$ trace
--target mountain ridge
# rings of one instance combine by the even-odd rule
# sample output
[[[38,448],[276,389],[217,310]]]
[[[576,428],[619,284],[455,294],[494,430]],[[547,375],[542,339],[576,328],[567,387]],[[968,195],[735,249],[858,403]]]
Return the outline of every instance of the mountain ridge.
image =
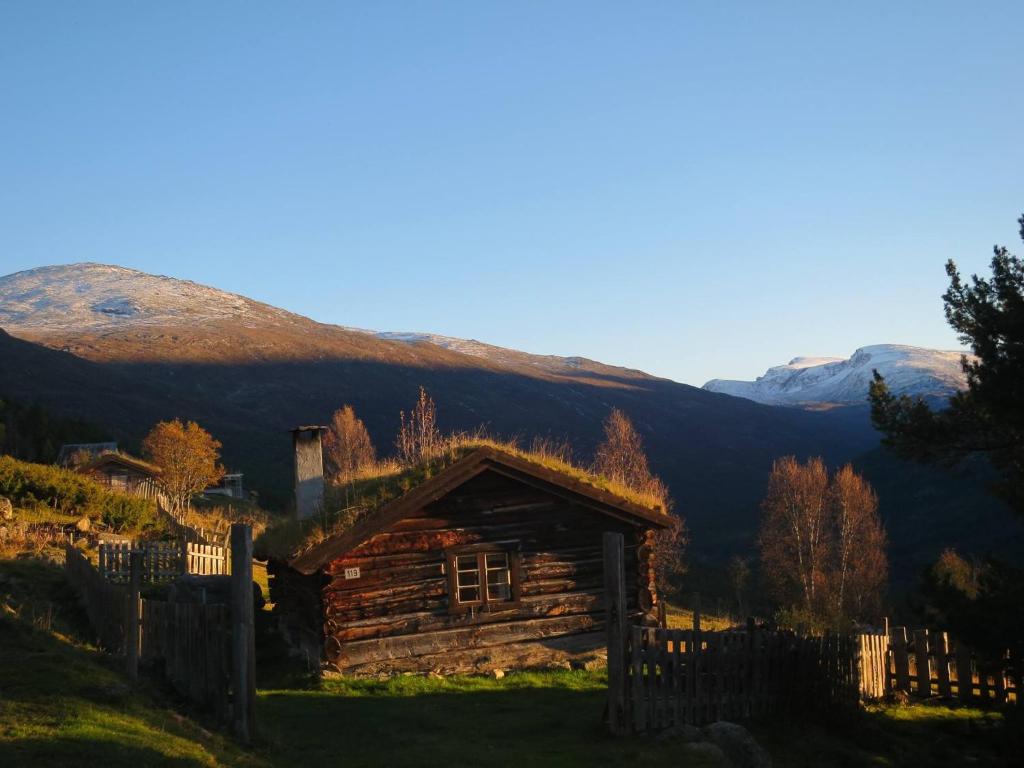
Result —
[[[858,348],[849,358],[823,357],[795,357],[788,364],[771,367],[754,381],[712,379],[703,385],[704,390],[739,396],[768,405],[815,407],[831,405],[866,405],[869,385],[876,369],[885,377],[891,391],[897,395],[917,396],[935,402],[944,400],[957,391],[966,388],[966,377],[961,366],[961,358],[969,353],[962,351],[937,350],[898,344],[877,344]]]

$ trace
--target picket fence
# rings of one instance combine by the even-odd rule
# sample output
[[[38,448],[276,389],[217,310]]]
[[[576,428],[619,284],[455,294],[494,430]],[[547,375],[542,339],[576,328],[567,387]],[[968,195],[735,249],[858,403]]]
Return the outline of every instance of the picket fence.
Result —
[[[126,657],[130,676],[134,678],[139,660],[159,671],[177,692],[210,713],[219,723],[232,723],[236,733],[247,742],[254,733],[253,713],[255,690],[253,671],[253,617],[251,577],[251,529],[244,525],[246,540],[240,538],[243,566],[234,579],[231,606],[215,604],[175,603],[139,597],[137,590],[141,575],[137,573],[134,594],[129,586],[111,581],[92,565],[80,551],[70,546],[66,548],[65,570],[69,580],[79,591],[92,627],[102,647],[109,652]],[[135,637],[130,629],[136,620]]]
[[[230,573],[230,557],[226,547],[188,542],[147,542],[101,541],[99,545],[99,571],[107,580],[119,583],[127,583],[129,577],[131,552],[143,552],[143,583],[167,583],[184,574],[211,575],[222,575]]]
[[[898,691],[915,698],[954,697],[966,702],[984,702],[1021,705],[1024,688],[1024,651],[1020,649],[1008,650],[998,661],[986,660],[975,653],[965,644],[954,639],[946,632],[926,629],[910,630],[904,627],[892,627],[888,636],[881,634],[865,636],[872,639],[863,651],[863,665],[872,681],[882,680],[882,694]]]

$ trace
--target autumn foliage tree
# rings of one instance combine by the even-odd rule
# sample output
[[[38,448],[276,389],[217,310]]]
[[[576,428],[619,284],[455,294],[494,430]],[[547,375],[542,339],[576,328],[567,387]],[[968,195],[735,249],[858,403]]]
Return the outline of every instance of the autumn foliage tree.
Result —
[[[326,462],[331,476],[335,482],[344,483],[357,476],[359,472],[376,461],[376,451],[364,423],[357,417],[353,408],[347,404],[334,413],[327,431],[322,438]]]
[[[400,412],[400,428],[396,442],[399,459],[403,464],[413,465],[437,455],[442,446],[442,439],[436,422],[436,405],[421,385],[417,403],[411,413]]]
[[[224,468],[219,464],[221,443],[195,422],[183,423],[180,419],[158,422],[143,440],[142,447],[147,458],[162,470],[156,481],[168,500],[172,513],[179,516],[183,515],[193,495],[218,482],[224,476]]]
[[[816,623],[837,625],[869,617],[879,606],[887,575],[886,536],[877,512],[877,499],[869,484],[848,465],[837,471],[831,478],[822,460],[816,457],[803,464],[791,456],[775,461],[762,507],[763,517],[760,538],[762,569],[772,595],[784,609],[792,611],[802,619]]]
[[[651,495],[661,500],[662,510],[669,516],[671,523],[668,528],[660,530],[655,534],[653,557],[658,590],[668,593],[673,591],[673,580],[685,572],[683,553],[687,540],[685,527],[681,518],[672,512],[672,502],[666,485],[651,472],[642,439],[629,418],[619,409],[614,407],[604,423],[604,438],[595,451],[593,472],[642,493]]]

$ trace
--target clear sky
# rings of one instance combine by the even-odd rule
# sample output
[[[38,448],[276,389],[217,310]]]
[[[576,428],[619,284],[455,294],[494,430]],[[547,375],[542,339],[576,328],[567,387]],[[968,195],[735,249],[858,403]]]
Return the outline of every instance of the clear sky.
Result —
[[[952,256],[967,271],[985,270],[995,242],[1021,252],[1015,220],[1024,209],[1024,3],[1014,2],[510,2],[63,2],[1,0],[0,5],[0,273],[77,260],[112,263],[213,284],[326,321],[377,329],[433,331],[541,353],[578,354],[699,384],[712,377],[751,377],[796,355],[846,355],[862,344],[889,342],[956,348],[942,315],[943,263]]]

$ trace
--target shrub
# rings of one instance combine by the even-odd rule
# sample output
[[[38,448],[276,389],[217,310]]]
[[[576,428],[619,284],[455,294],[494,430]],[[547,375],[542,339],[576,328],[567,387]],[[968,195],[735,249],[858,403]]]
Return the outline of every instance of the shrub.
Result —
[[[9,456],[0,456],[0,494],[9,497],[17,507],[45,507],[59,513],[80,515],[102,522],[117,531],[133,530],[150,523],[155,516],[155,506],[152,501],[111,491],[96,481],[72,471],[49,465],[43,465],[20,461]]]

